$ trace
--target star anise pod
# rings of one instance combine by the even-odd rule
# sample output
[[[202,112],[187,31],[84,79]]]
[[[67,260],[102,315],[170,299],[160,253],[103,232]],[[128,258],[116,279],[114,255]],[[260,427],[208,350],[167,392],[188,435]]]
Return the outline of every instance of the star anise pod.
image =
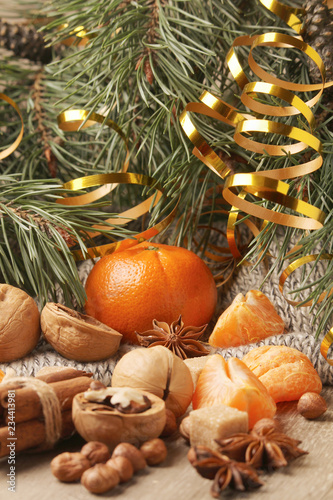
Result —
[[[239,491],[243,491],[260,487],[264,484],[260,479],[254,468],[245,463],[237,462],[218,452],[204,446],[197,446],[190,449],[188,454],[188,458],[193,467],[195,467],[198,473],[204,477],[210,479],[215,479],[211,488],[211,494],[214,498],[218,498],[221,492],[229,486],[234,489]]]
[[[165,322],[160,322],[156,320],[153,320],[153,329],[140,333],[136,332],[137,337],[140,344],[147,347],[152,347],[160,345],[166,347],[179,357],[183,359],[190,357],[207,355],[209,352],[199,340],[208,325],[204,325],[200,327],[187,326],[185,327],[180,315],[177,321],[172,322],[170,326]]]
[[[286,435],[277,429],[273,422],[270,425],[267,418],[264,426],[259,420],[250,433],[251,434],[242,433],[236,434],[225,439],[217,440],[221,451],[231,458],[246,462],[256,468],[271,470],[285,466],[293,459],[308,453],[308,452],[297,447],[301,442]]]

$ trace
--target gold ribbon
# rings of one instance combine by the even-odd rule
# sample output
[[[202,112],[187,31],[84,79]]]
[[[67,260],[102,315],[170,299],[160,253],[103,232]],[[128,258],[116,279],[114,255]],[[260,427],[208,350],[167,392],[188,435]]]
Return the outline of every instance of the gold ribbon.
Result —
[[[304,176],[320,168],[322,164],[322,144],[313,134],[315,119],[310,108],[318,102],[325,88],[332,86],[333,82],[325,82],[325,70],[323,62],[318,53],[300,38],[275,32],[252,36],[242,36],[235,39],[226,57],[229,70],[242,91],[241,101],[253,114],[245,113],[206,91],[200,97],[201,103],[188,103],[180,118],[181,127],[194,145],[193,153],[225,182],[222,191],[223,197],[231,206],[229,213],[227,228],[227,238],[230,250],[235,259],[242,256],[237,246],[235,236],[235,225],[240,210],[264,221],[307,230],[314,230],[322,227],[326,216],[320,209],[294,197],[288,195],[289,185],[283,180]],[[190,111],[219,120],[235,128],[234,141],[243,148],[256,153],[274,156],[284,156],[298,153],[310,146],[316,154],[315,158],[304,163],[280,169],[230,175],[230,170],[208,144],[198,131],[189,116]],[[253,53],[258,46],[294,48],[303,52],[315,63],[320,72],[322,83],[309,85],[284,81],[269,74],[256,63]],[[302,24],[297,15],[304,9],[291,9],[274,0],[260,0],[263,5],[282,19],[299,34]],[[250,139],[252,132],[279,134],[297,142],[281,146],[261,143]],[[260,115],[270,115],[276,117],[286,117],[301,114],[307,122],[309,131],[272,120],[261,119]],[[276,203],[283,207],[293,210],[303,216],[290,215],[259,206],[246,200],[247,194]],[[248,64],[253,73],[262,81],[249,82],[236,54],[235,48],[249,46]],[[258,94],[264,94],[276,97],[289,104],[289,106],[273,106],[255,101]],[[314,97],[305,102],[292,92],[301,92],[317,91]],[[287,275],[293,263],[287,269],[280,279],[285,280]],[[305,261],[301,259],[295,263],[302,266]],[[325,342],[332,339],[332,335],[327,334]],[[312,261],[317,256],[310,256]]]
[[[24,124],[22,115],[16,103],[10,98],[4,94],[0,92],[0,99],[6,101],[9,105],[13,107],[18,114],[21,122],[21,129],[15,141],[7,148],[4,151],[0,152],[0,160],[5,158],[7,157],[15,151],[20,143],[23,137],[24,129]]]
[[[283,272],[280,277],[279,284],[279,290],[283,296],[283,287],[288,277],[298,268],[302,266],[307,263],[315,261],[324,260],[333,260],[333,254],[315,254],[299,258],[291,263]],[[333,366],[333,359],[328,359],[328,352],[330,347],[333,343],[333,328],[332,327],[328,333],[325,336],[321,344],[320,351],[328,363]],[[285,297],[285,298],[289,304],[302,307],[309,306],[313,304],[313,300],[309,300],[305,302],[290,300]],[[318,299],[317,303],[323,302],[324,298],[328,298],[333,292],[333,288],[329,293],[323,292]]]
[[[103,230],[111,230],[113,226],[125,224],[149,212],[158,202],[162,198],[163,190],[154,178],[142,174],[128,173],[129,159],[129,152],[127,139],[120,127],[110,119],[106,118],[102,115],[85,110],[75,109],[61,113],[58,117],[58,126],[65,131],[77,131],[88,127],[96,123],[104,124],[116,131],[123,141],[126,151],[126,156],[121,171],[117,173],[98,174],[74,179],[64,184],[62,188],[72,191],[77,191],[100,185],[101,187],[91,192],[76,196],[58,199],[57,203],[69,206],[84,205],[89,204],[105,196],[121,184],[141,185],[151,188],[155,188],[157,192],[136,206],[121,213],[117,217],[110,218],[105,221],[108,225],[93,225],[88,235],[92,238],[96,237]],[[85,255],[79,250],[73,250],[72,254],[76,260],[82,260],[121,251],[153,237],[165,230],[175,217],[179,199],[173,210],[161,221],[150,228],[130,238],[98,246],[89,247]]]

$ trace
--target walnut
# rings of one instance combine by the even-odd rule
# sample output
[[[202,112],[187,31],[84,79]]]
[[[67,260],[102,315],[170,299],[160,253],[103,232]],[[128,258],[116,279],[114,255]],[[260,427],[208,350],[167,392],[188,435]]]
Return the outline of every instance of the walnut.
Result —
[[[111,457],[108,447],[103,443],[96,441],[90,441],[81,448],[81,454],[85,456],[89,461],[92,466],[98,463],[104,463]]]
[[[105,464],[97,464],[90,468],[83,473],[81,479],[81,484],[89,491],[97,494],[106,492],[110,490],[119,484],[119,476],[116,470],[110,467]]]
[[[121,456],[125,457],[129,459],[133,466],[134,472],[138,472],[140,470],[145,468],[147,464],[142,452],[133,445],[129,443],[119,443],[113,451],[112,458],[118,457],[116,456]]]
[[[140,447],[140,451],[141,451],[148,465],[152,466],[157,465],[163,462],[167,456],[167,449],[164,441],[158,438],[156,438],[146,442]]]
[[[136,389],[108,387],[77,394],[73,399],[72,412],[74,425],[79,434],[87,441],[97,441],[105,443],[111,451],[118,443],[127,442],[139,445],[148,440],[159,436],[164,428],[166,418],[165,413],[165,402],[156,396]]]
[[[27,293],[20,289],[6,284],[0,284],[0,362],[10,362],[23,357],[34,349],[38,342],[40,335],[40,316],[37,305],[32,298]]]
[[[73,482],[79,480],[84,472],[92,466],[89,461],[85,456],[80,453],[75,453],[65,452],[55,457],[51,462],[51,470],[54,476],[59,480],[63,482]]]
[[[128,481],[131,479],[134,473],[134,469],[132,464],[130,460],[124,456],[115,456],[106,462],[106,465],[113,468],[114,469],[118,472],[121,484],[122,483]]]
[[[80,313],[60,304],[54,303],[47,303],[41,313],[41,328],[46,339],[56,351],[66,358],[78,361],[98,361],[110,357],[118,350],[122,336],[120,333],[105,325],[94,318]]]

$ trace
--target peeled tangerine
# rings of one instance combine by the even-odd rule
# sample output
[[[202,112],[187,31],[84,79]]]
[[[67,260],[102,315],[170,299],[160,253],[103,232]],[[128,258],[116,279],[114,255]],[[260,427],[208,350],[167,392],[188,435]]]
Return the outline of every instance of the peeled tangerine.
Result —
[[[284,323],[281,317],[277,313],[273,305],[268,298],[261,292],[257,290],[250,290],[244,297],[241,293],[237,295],[232,303],[222,314],[219,318],[209,339],[209,344],[218,347],[225,348],[257,342],[270,336],[282,334],[284,330]]]
[[[251,429],[257,421],[263,418],[272,418],[276,412],[276,407],[275,403],[265,387],[259,380],[243,362],[236,358],[230,358],[227,363],[221,355],[215,354],[208,359],[199,377],[195,392],[192,399],[193,409],[223,404],[248,413],[249,421],[249,428]]]
[[[309,392],[321,393],[322,383],[320,377],[307,356],[296,349],[285,346],[274,346],[270,345],[252,349],[249,353],[244,356],[242,360],[246,364],[265,386],[275,402],[289,401],[298,400],[304,393]]]

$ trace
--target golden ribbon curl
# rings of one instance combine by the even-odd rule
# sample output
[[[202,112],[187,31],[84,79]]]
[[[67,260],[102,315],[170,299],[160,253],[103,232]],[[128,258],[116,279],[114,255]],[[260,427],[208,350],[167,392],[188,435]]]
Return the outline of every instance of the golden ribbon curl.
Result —
[[[16,103],[10,98],[4,94],[0,92],[0,99],[6,101],[9,105],[13,107],[18,114],[21,122],[21,129],[15,141],[7,148],[4,151],[0,152],[0,160],[5,158],[7,157],[15,151],[19,145],[23,137],[24,129],[24,124],[22,115]]]
[[[318,102],[325,88],[332,86],[333,82],[325,82],[325,68],[322,60],[316,51],[299,37],[272,32],[260,35],[239,37],[235,39],[226,57],[229,70],[242,91],[241,101],[253,114],[244,113],[228,103],[206,91],[200,97],[201,103],[188,103],[180,117],[180,122],[184,131],[194,145],[193,154],[221,178],[225,180],[222,193],[223,197],[231,206],[229,213],[227,228],[227,238],[232,255],[236,259],[242,256],[237,246],[235,238],[235,225],[240,210],[264,221],[307,230],[315,230],[322,227],[326,216],[320,209],[294,197],[288,195],[289,185],[284,180],[304,176],[322,167],[322,144],[313,134],[315,119],[310,108]],[[304,163],[280,169],[230,175],[230,170],[200,134],[189,116],[189,111],[213,118],[235,127],[234,141],[243,148],[256,153],[274,156],[282,156],[298,153],[310,146],[316,154],[315,158]],[[265,47],[294,48],[303,52],[315,63],[320,72],[322,84],[299,84],[282,80],[269,74],[256,63],[253,53],[255,48],[260,46]],[[293,9],[285,6],[274,0],[260,0],[263,5],[282,19],[299,34],[302,24],[297,15],[303,9]],[[276,134],[287,137],[297,142],[281,146],[261,143],[250,139],[253,132]],[[247,194],[251,194],[257,198],[271,201],[300,214],[302,216],[289,215],[259,206],[246,200]],[[235,52],[235,47],[249,46],[248,64],[251,70],[261,81],[249,82]],[[307,123],[309,131],[275,121],[259,118],[261,116],[285,117],[302,114]],[[255,100],[259,93],[276,97],[289,104],[289,106],[276,106],[260,103]],[[333,328],[326,336],[322,344],[321,351],[327,360],[328,348],[333,341]],[[306,103],[292,92],[319,91]],[[309,260],[305,257],[296,261],[299,267]],[[286,270],[281,279],[293,270],[292,263]],[[319,302],[324,298],[320,297]]]
[[[120,172],[116,173],[97,174],[74,179],[64,184],[62,188],[72,191],[77,191],[96,186],[102,186],[93,191],[73,197],[59,198],[57,203],[69,206],[87,205],[105,196],[121,184],[138,185],[155,188],[157,192],[136,206],[121,213],[116,217],[109,218],[105,221],[109,225],[94,225],[88,235],[93,238],[99,235],[101,230],[110,230],[113,226],[125,224],[149,212],[158,202],[162,198],[163,190],[154,178],[141,174],[127,172],[129,165],[129,152],[127,139],[120,127],[110,119],[106,119],[103,115],[79,109],[62,112],[58,117],[58,127],[65,131],[77,131],[88,127],[96,123],[104,124],[116,131],[123,141],[126,152],[126,156]],[[98,246],[93,246],[87,249],[87,254],[83,255],[80,250],[71,250],[75,260],[82,260],[121,251],[153,237],[168,227],[174,218],[178,205],[178,201],[173,210],[160,222],[133,237]]]

